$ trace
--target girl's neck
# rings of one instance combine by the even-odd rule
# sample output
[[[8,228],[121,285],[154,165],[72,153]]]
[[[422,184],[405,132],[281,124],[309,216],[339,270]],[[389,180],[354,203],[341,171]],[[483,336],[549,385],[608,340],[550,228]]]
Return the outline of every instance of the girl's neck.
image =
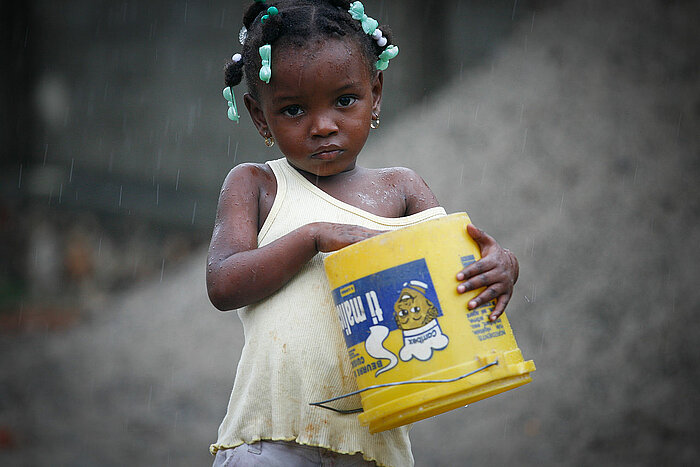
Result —
[[[357,174],[361,168],[355,164],[351,167],[339,173],[328,175],[319,175],[299,169],[290,164],[294,170],[295,170],[310,182],[318,187],[332,185],[338,182],[347,180]]]

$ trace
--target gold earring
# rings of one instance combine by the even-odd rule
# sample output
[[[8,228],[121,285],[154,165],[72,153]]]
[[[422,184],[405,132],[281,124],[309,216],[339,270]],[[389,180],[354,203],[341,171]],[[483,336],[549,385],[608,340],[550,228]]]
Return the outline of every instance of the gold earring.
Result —
[[[274,138],[272,136],[268,136],[264,137],[265,146],[269,147],[269,148],[274,146],[275,142]]]
[[[380,124],[380,120],[378,115],[374,114],[373,113],[372,118],[370,123],[370,127],[371,129],[375,129],[379,128]]]

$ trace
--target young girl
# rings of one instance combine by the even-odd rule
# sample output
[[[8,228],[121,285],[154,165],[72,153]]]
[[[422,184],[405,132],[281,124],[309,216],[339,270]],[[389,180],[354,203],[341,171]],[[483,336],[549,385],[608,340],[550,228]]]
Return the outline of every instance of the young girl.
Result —
[[[367,17],[360,2],[308,0],[273,0],[253,3],[244,14],[243,51],[227,64],[224,95],[230,103],[229,117],[238,118],[231,89],[245,77],[249,92],[243,99],[253,122],[268,146],[277,145],[285,157],[262,164],[240,164],[229,173],[222,187],[208,259],[207,282],[210,301],[220,310],[238,309],[246,337],[227,411],[211,453],[217,454],[213,465],[385,465],[408,466],[413,464],[407,426],[371,435],[354,415],[343,415],[308,404],[356,390],[342,334],[322,265],[324,254],[386,231],[446,215],[425,182],[408,168],[366,169],[355,164],[371,129],[379,125],[384,70],[397,51],[388,28]],[[455,288],[461,293],[485,286],[485,290],[468,304],[470,309],[497,298],[491,319],[496,320],[508,303],[519,271],[516,258],[487,235],[470,225],[467,231],[481,247],[483,259],[456,273]],[[360,407],[359,395],[346,400],[347,407]]]

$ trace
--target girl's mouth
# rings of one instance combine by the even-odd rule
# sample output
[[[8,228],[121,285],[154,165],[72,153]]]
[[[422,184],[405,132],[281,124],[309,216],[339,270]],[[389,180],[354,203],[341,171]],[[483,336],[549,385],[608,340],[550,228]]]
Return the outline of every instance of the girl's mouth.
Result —
[[[314,159],[318,159],[324,161],[333,160],[337,158],[343,153],[343,149],[335,148],[331,148],[323,149],[315,153],[310,156]]]

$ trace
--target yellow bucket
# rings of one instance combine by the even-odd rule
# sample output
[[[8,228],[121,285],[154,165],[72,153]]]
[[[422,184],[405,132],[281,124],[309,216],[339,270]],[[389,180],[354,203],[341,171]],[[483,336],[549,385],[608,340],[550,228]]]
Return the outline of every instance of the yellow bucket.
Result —
[[[494,301],[469,311],[467,304],[479,291],[457,294],[456,272],[480,258],[479,247],[465,231],[470,218],[464,213],[458,213],[377,236],[349,246],[330,255],[324,261],[354,375],[361,394],[363,411],[358,418],[373,434],[427,418],[520,386],[531,381],[530,373],[536,369],[533,361],[524,361],[505,314],[493,323],[488,320]]]

